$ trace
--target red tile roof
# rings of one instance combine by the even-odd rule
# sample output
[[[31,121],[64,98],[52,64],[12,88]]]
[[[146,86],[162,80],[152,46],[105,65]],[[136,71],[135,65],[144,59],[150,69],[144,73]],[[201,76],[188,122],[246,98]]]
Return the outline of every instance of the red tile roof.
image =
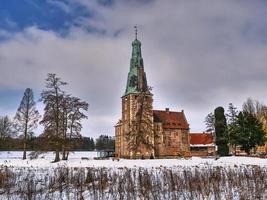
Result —
[[[211,134],[205,133],[191,133],[189,134],[190,140],[190,144],[193,145],[200,145],[198,144],[204,145],[213,143],[213,136]]]
[[[172,112],[168,110],[153,110],[154,123],[155,122],[159,122],[163,123],[163,128],[170,129],[189,129],[189,125],[185,117],[184,112]]]

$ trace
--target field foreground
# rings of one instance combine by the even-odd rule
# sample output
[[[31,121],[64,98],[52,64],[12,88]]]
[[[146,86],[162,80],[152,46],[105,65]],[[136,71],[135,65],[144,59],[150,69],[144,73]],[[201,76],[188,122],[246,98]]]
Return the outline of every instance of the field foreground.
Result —
[[[239,166],[250,165],[254,165],[262,167],[267,167],[267,159],[256,158],[250,157],[223,157],[215,161],[213,158],[205,158],[193,157],[187,160],[185,159],[165,159],[143,160],[133,160],[121,159],[118,161],[112,161],[112,159],[106,160],[95,160],[92,158],[97,157],[97,152],[75,152],[70,154],[68,161],[61,161],[58,163],[52,163],[54,156],[53,152],[46,153],[39,155],[37,159],[32,159],[22,160],[22,152],[13,151],[15,152],[0,152],[0,165],[11,167],[52,168],[63,166],[66,167],[101,167],[116,168],[125,167],[132,168],[141,167],[145,168],[160,167],[175,167],[180,166],[184,167],[197,166],[205,166],[209,165],[214,166],[230,167]]]
[[[62,161],[58,163],[51,163],[54,157],[53,153],[48,153],[42,154],[36,159],[21,160],[22,152],[0,152],[0,199],[72,199],[74,200],[89,199],[181,199],[185,200],[192,199],[267,199],[267,159],[240,157],[223,157],[217,160],[211,159],[203,159],[194,157],[188,160],[178,159],[131,160],[120,159],[119,161],[105,160],[92,160],[96,156],[96,152],[76,152],[70,155],[69,161]]]

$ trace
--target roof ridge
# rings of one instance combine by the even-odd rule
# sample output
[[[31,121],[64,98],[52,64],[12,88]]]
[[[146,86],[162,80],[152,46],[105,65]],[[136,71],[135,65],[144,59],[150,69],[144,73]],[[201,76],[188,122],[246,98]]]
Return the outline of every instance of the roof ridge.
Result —
[[[159,110],[154,110],[153,108],[153,112],[154,111],[167,112],[172,113],[170,112],[175,113],[183,113],[180,111],[173,111]]]

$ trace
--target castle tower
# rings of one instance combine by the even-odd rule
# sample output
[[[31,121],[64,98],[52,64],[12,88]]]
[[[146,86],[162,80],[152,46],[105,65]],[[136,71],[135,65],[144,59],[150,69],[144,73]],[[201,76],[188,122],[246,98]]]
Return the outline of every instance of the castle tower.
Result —
[[[129,144],[129,137],[131,137],[131,132],[132,128],[138,119],[137,120],[141,109],[142,113],[141,121],[146,121],[145,130],[143,126],[142,137],[150,144],[154,145],[153,124],[153,114],[152,105],[153,101],[152,94],[149,89],[147,82],[141,50],[141,42],[137,38],[137,32],[135,39],[132,43],[132,56],[130,62],[130,70],[128,76],[125,92],[121,98],[122,104],[122,114],[121,118],[115,127],[116,144],[115,145],[115,152],[118,157],[128,158],[132,158],[134,153],[137,158],[145,157],[145,158],[155,154],[153,148],[149,148],[145,145],[141,144],[136,151],[133,152]]]

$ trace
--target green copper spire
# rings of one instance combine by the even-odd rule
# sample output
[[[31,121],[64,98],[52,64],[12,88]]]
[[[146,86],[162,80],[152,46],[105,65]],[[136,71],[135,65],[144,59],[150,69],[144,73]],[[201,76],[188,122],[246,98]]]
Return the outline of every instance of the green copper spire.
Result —
[[[144,71],[143,60],[141,53],[141,43],[137,38],[137,30],[136,28],[135,36],[136,36],[134,41],[132,43],[132,57],[130,63],[130,72],[129,70],[128,76],[126,90],[123,96],[133,93],[137,94],[141,92],[141,91],[145,91],[149,92],[148,89],[146,77],[146,75]]]

